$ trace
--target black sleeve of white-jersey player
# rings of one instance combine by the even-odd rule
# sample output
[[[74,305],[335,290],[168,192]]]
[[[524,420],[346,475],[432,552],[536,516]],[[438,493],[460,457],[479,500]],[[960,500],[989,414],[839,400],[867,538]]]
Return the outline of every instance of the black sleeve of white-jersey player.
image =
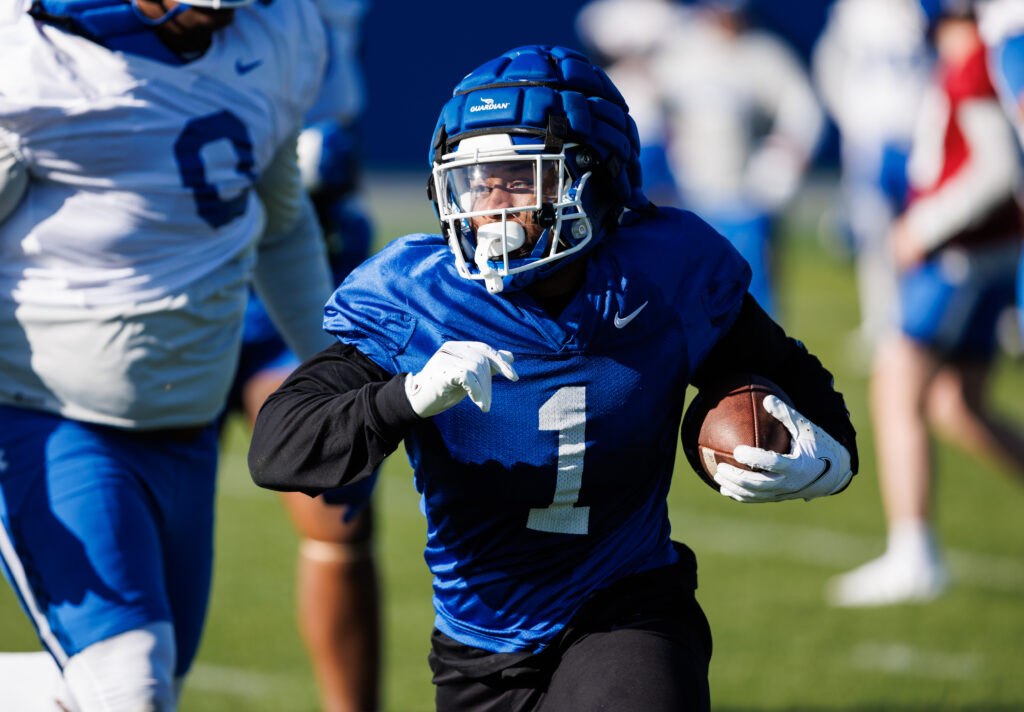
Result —
[[[747,293],[735,323],[711,350],[692,376],[691,382],[699,391],[684,417],[681,439],[687,458],[699,473],[700,464],[697,448],[697,438],[705,407],[699,390],[705,385],[714,383],[733,373],[751,372],[762,376],[775,383],[788,395],[799,412],[832,436],[850,452],[852,472],[858,472],[858,456],[855,431],[841,393],[835,390],[832,375],[815,356],[809,353],[802,343],[786,335],[783,329]]]
[[[314,495],[367,477],[399,444],[411,427],[420,420],[409,403],[404,390],[404,374],[391,375],[352,346],[336,343],[315,355],[298,367],[264,403],[257,417],[248,454],[249,469],[255,483],[270,490],[299,491]]]

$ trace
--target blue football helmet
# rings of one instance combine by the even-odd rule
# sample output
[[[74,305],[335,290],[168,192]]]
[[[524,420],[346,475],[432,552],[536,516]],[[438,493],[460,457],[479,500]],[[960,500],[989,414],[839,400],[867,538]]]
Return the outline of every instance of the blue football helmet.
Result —
[[[945,18],[974,18],[976,11],[977,0],[918,0],[926,20],[929,32],[933,32],[939,21]]]
[[[457,86],[438,119],[429,155],[432,171],[428,191],[456,261],[457,272],[467,279],[482,280],[490,293],[520,289],[558,269],[592,249],[625,208],[645,209],[650,205],[642,192],[637,129],[620,94],[605,74],[579,53],[563,47],[534,45],[515,48],[472,71]]]

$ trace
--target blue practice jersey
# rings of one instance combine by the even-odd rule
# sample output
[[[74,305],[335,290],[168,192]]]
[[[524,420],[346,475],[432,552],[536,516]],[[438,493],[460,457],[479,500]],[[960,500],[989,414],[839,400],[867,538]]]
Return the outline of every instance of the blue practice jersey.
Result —
[[[690,375],[736,318],[750,279],[750,269],[728,242],[692,213],[660,208],[656,213],[629,213],[613,236],[591,252],[584,286],[556,320],[523,291],[490,295],[481,282],[460,278],[446,242],[438,235],[416,234],[397,239],[349,276],[326,306],[325,328],[391,373],[417,372],[446,340],[476,340],[514,353],[518,382],[494,377],[491,411],[483,414],[469,399],[415,426],[404,441],[429,527],[425,558],[433,574],[436,627],[459,642],[497,652],[541,649],[567,622],[587,595],[633,573],[675,562],[666,505],[685,393]]]

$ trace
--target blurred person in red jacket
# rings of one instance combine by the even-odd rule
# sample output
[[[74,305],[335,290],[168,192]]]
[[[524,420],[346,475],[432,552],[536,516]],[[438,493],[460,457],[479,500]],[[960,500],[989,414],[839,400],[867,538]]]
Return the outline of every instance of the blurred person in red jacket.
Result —
[[[993,412],[985,395],[997,346],[997,326],[1001,315],[1014,304],[1014,288],[1022,225],[1015,194],[1019,181],[1019,159],[1012,128],[1003,114],[986,67],[986,50],[980,38],[972,2],[945,2],[932,29],[938,60],[934,81],[923,106],[908,166],[911,198],[888,235],[899,274],[900,328],[879,344],[870,389],[882,494],[888,529],[887,546],[884,555],[830,582],[830,600],[839,606],[872,606],[931,600],[945,591],[949,577],[931,524],[933,465],[929,447],[929,428],[974,454],[996,460],[1024,478],[1024,432]]]

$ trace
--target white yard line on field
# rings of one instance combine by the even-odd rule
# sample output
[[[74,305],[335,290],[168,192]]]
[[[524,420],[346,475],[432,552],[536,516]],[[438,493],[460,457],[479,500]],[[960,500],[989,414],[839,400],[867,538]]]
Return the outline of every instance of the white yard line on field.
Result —
[[[771,522],[760,522],[738,517],[724,517],[704,514],[694,510],[675,507],[670,509],[673,527],[679,538],[700,553],[704,551],[723,554],[756,555],[818,566],[839,571],[861,564],[881,554],[884,548],[884,537],[852,534],[824,528]],[[948,547],[944,552],[955,584],[990,590],[1013,593],[1024,593],[1024,558],[985,554]]]
[[[956,653],[927,650],[900,643],[862,642],[854,647],[851,652],[853,665],[859,669],[942,680],[955,679],[965,680],[977,677],[983,670],[983,657],[976,653]]]
[[[803,525],[758,521],[743,517],[727,517],[711,515],[689,508],[671,507],[670,511],[674,531],[681,540],[697,550],[723,554],[756,555],[807,564],[840,571],[859,565],[881,554],[884,548],[884,535],[868,536]],[[981,553],[957,548],[946,548],[944,552],[955,583],[988,590],[1015,593],[1024,592],[1024,558]],[[267,498],[268,492],[254,485],[248,477],[244,455],[222,454],[219,490],[221,495],[243,499]]]
[[[695,549],[723,554],[756,555],[814,565],[839,571],[859,565],[881,554],[884,548],[884,537],[853,534],[825,528],[773,522],[761,522],[747,518],[709,515],[693,509],[674,507],[670,511],[673,527],[680,539]],[[983,589],[1014,593],[1024,592],[1024,558],[988,554],[948,547],[944,552],[955,582]],[[267,498],[267,492],[254,485],[248,477],[225,477],[228,467],[245,468],[245,456],[228,454],[222,456],[222,476],[219,483],[220,494],[233,498]]]
[[[200,691],[254,699],[265,699],[271,695],[296,688],[303,683],[298,677],[279,674],[272,674],[249,669],[199,662],[193,666],[186,680],[186,687],[194,691]]]

